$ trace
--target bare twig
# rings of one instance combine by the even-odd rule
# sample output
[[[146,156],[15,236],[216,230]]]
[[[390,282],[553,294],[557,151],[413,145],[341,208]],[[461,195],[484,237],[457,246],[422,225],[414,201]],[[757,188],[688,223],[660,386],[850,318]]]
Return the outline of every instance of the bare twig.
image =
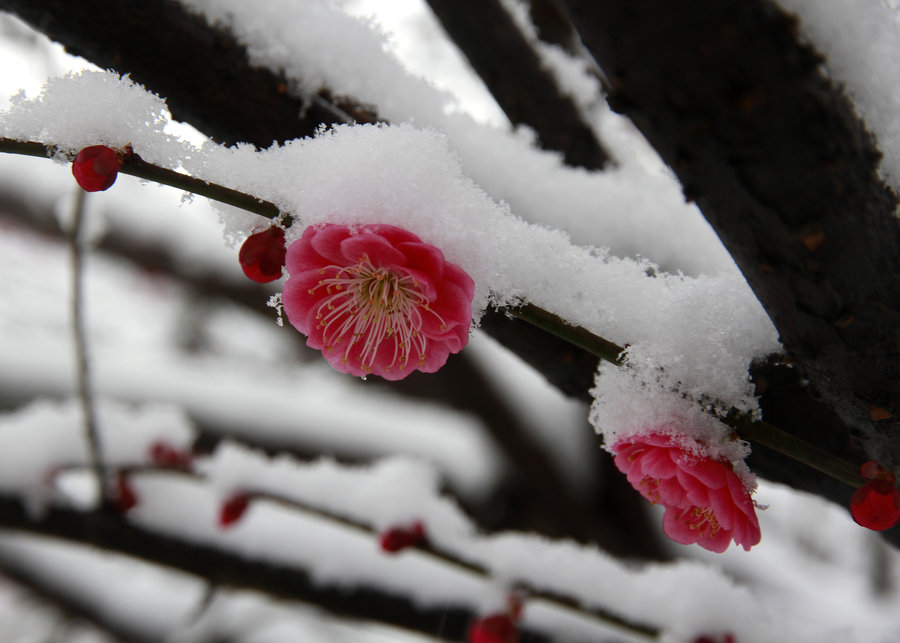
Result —
[[[84,304],[84,258],[85,242],[84,238],[85,204],[86,193],[78,187],[76,192],[70,234],[72,295],[72,321],[76,368],[76,383],[83,416],[85,435],[89,462],[95,474],[101,505],[110,505],[110,498],[105,467],[103,460],[95,403],[91,381],[90,362],[88,357],[87,334]]]
[[[562,152],[567,163],[592,169],[601,169],[609,162],[609,155],[592,131],[584,116],[571,98],[563,94],[552,74],[499,0],[428,0],[429,5],[450,37],[460,49],[508,117],[514,124],[524,124],[534,129],[543,147]]]
[[[145,162],[137,153],[124,156],[120,172],[187,191],[272,219],[278,217],[281,213],[277,206],[269,202],[236,190]],[[32,141],[25,141],[9,138],[0,138],[0,152],[12,153],[38,157],[53,158],[58,152],[58,148],[54,146]]]

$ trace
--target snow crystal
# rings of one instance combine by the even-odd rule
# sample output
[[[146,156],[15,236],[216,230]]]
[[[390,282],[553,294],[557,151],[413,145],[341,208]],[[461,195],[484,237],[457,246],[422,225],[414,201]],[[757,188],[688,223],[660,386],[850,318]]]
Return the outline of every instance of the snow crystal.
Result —
[[[12,97],[9,108],[0,123],[0,136],[43,142],[71,154],[88,145],[103,144],[120,150],[129,144],[148,161],[168,166],[185,154],[175,140],[160,134],[169,118],[165,102],[128,78],[121,78],[112,72],[84,71],[80,73],[48,80],[37,99],[30,99],[22,93]],[[153,143],[145,149],[144,142]]]

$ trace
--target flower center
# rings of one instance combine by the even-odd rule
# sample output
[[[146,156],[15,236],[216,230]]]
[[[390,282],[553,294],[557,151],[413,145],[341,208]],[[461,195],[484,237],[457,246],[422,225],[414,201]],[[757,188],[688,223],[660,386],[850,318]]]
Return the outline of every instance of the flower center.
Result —
[[[367,255],[363,255],[358,264],[344,267],[333,265],[320,269],[321,274],[331,273],[333,275],[322,279],[309,292],[313,294],[323,287],[327,294],[316,309],[316,316],[323,331],[324,350],[332,350],[343,342],[343,362],[348,361],[351,348],[360,344],[359,357],[363,370],[370,372],[382,344],[388,338],[393,339],[393,353],[386,367],[388,371],[395,363],[404,368],[413,350],[417,356],[421,367],[424,363],[427,339],[421,334],[423,310],[436,316],[443,327],[445,321],[429,308],[428,300],[419,284],[413,277],[384,268],[374,266]]]
[[[676,519],[685,519],[690,530],[695,531],[699,531],[702,535],[707,536],[714,537],[721,528],[712,509],[708,507],[704,508],[694,506],[681,512]]]

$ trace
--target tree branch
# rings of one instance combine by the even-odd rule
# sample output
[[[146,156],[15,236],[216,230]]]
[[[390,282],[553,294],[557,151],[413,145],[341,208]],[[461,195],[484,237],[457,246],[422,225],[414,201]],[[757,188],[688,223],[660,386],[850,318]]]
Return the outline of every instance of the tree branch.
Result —
[[[694,198],[729,250],[775,324],[791,357],[800,363],[819,394],[847,425],[844,443],[859,438],[867,454],[890,468],[900,470],[900,350],[896,329],[900,327],[900,233],[894,215],[895,197],[876,172],[880,153],[846,97],[820,71],[821,57],[799,41],[797,21],[768,2],[703,0],[692,3],[567,0],[566,5],[584,41],[608,77],[611,105],[631,118],[679,176],[688,198]]]
[[[119,620],[106,618],[104,611],[86,601],[82,595],[63,589],[56,583],[47,580],[44,575],[33,571],[27,561],[20,556],[6,556],[0,552],[0,576],[10,579],[48,605],[47,609],[59,611],[62,618],[75,623],[79,621],[86,622],[117,640],[130,643],[156,643],[137,627],[130,627]]]
[[[338,107],[327,96],[299,97],[291,93],[288,80],[270,70],[248,65],[246,50],[225,30],[210,27],[201,16],[190,13],[176,0],[146,0],[126,5],[116,0],[93,0],[87,3],[64,0],[0,0],[0,9],[13,13],[36,29],[65,46],[68,52],[85,58],[103,68],[116,70],[164,96],[175,119],[190,123],[218,142],[230,145],[248,141],[262,148],[281,141],[312,135],[320,123],[344,122],[348,114],[358,121],[370,121],[362,108],[347,103]]]
[[[405,597],[387,594],[370,588],[356,588],[352,593],[338,587],[326,587],[314,581],[303,569],[286,567],[258,560],[249,560],[207,545],[183,541],[129,524],[110,512],[98,511],[83,513],[70,509],[52,508],[35,521],[26,513],[17,499],[0,495],[0,523],[3,527],[52,537],[117,552],[149,562],[183,571],[205,579],[219,587],[255,590],[278,597],[313,604],[334,614],[359,619],[367,619],[396,625],[430,634],[440,632],[451,640],[461,638],[473,613],[459,608],[421,608]]]
[[[542,146],[549,149],[562,151],[568,164],[599,170],[609,161],[609,156],[572,100],[562,94],[556,81],[499,0],[426,0],[447,33],[466,57],[513,124],[524,124],[534,129]]]

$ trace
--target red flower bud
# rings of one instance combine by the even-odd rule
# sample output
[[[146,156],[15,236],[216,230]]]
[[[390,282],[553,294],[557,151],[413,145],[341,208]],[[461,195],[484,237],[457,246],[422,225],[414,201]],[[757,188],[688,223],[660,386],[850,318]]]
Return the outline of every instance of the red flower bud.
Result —
[[[866,483],[855,491],[851,499],[851,514],[855,522],[866,528],[878,531],[887,529],[895,525],[900,519],[900,493],[893,482],[883,479],[873,479]]]
[[[246,276],[252,280],[261,283],[271,282],[281,277],[286,255],[284,229],[273,225],[266,230],[250,235],[244,242],[239,252],[239,262]]]
[[[470,624],[467,635],[467,643],[517,643],[519,639],[519,633],[514,621],[508,614],[494,614],[479,619]]]
[[[138,499],[127,475],[123,473],[119,473],[116,477],[112,500],[114,508],[121,514],[126,513],[138,504]]]
[[[219,516],[219,526],[224,529],[233,526],[237,521],[241,519],[249,505],[250,498],[245,492],[237,492],[228,498],[222,505]]]
[[[115,150],[103,145],[97,145],[84,148],[78,152],[72,164],[72,172],[79,186],[84,190],[90,192],[103,191],[112,186],[116,179],[119,168],[119,157]]]
[[[149,453],[151,461],[156,465],[163,468],[182,469],[186,469],[190,468],[192,461],[192,454],[180,450],[162,441],[156,441],[150,445]]]
[[[425,540],[426,535],[424,526],[421,521],[417,521],[409,527],[397,527],[386,530],[381,533],[379,539],[379,544],[382,550],[388,553],[395,553],[407,548],[418,544]]]

